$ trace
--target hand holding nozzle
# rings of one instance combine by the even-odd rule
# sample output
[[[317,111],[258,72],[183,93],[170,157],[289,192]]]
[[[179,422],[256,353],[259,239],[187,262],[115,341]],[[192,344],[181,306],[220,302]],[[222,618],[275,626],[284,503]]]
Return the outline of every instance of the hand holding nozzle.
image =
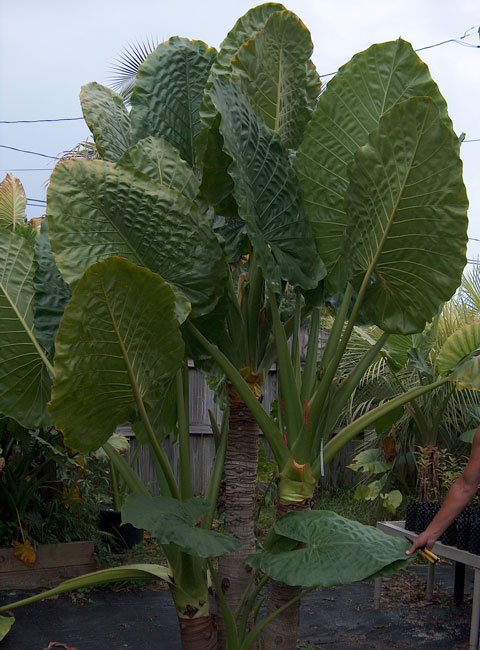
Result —
[[[428,549],[428,548],[424,547],[418,549],[420,554],[423,558],[427,560],[431,563],[435,564],[439,561],[439,557],[432,552]]]
[[[422,540],[420,534],[414,541],[411,547],[406,551],[407,555],[411,554],[416,550],[418,550],[421,556],[425,559],[434,564],[439,561],[439,557],[432,552],[427,546],[425,541],[422,545]],[[404,538],[410,542],[411,540],[407,537]],[[432,545],[435,542],[431,541]],[[424,533],[421,535],[425,535]]]

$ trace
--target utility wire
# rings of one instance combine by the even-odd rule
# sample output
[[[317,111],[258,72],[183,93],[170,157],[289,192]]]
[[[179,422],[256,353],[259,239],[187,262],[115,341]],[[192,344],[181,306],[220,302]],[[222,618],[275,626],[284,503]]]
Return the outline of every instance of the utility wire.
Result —
[[[475,30],[478,34],[480,40],[480,26],[477,25],[470,28],[461,36],[456,38],[448,39],[444,41],[431,45],[422,47],[415,50],[417,52],[429,49],[432,49],[445,44],[450,43],[455,43],[467,47],[476,48],[480,48],[480,44],[478,45],[473,44],[462,41],[473,34],[471,33]],[[322,78],[330,77],[335,75],[338,71],[330,73],[319,75],[321,79]]]
[[[59,160],[59,158],[57,157],[51,156],[41,153],[25,150],[9,146],[3,145],[0,144],[0,147],[3,148],[29,154],[36,155],[47,158],[55,160]]]
[[[25,120],[4,121],[4,120],[0,121],[0,124],[19,124],[40,123],[57,122],[70,121],[74,121],[83,120],[83,117],[76,117],[74,118],[67,118],[47,119]]]

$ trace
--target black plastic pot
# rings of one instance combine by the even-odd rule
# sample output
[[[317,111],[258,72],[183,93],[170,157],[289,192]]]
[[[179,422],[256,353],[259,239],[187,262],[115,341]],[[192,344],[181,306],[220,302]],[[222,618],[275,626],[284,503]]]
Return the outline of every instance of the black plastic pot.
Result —
[[[441,543],[474,553],[480,555],[480,506],[467,506],[459,516],[445,531],[439,539]],[[408,503],[406,513],[405,528],[418,534],[424,531],[440,508],[440,504],[435,502]]]
[[[425,529],[430,523],[440,508],[440,504],[436,502],[422,502],[418,503],[412,503],[407,505],[405,525],[405,528],[418,534],[424,531]]]
[[[457,540],[456,545],[458,549],[465,550],[470,550],[470,541],[472,521],[473,512],[471,507],[467,506],[464,510],[459,516],[457,520]]]
[[[128,523],[121,525],[121,512],[110,509],[100,510],[99,525],[99,529],[109,535],[108,539],[110,544],[114,550],[121,551],[128,550],[132,548],[143,541],[144,533],[144,529],[139,529]]]
[[[406,508],[405,529],[410,531],[415,532],[416,528],[417,512],[417,503],[409,503]]]
[[[477,518],[472,519],[470,526],[469,548],[468,549],[471,553],[480,554],[480,520],[477,516]]]

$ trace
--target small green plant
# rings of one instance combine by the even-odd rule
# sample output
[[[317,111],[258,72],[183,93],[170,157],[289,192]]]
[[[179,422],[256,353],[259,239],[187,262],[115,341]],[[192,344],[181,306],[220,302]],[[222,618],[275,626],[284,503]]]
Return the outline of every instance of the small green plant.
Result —
[[[357,486],[354,495],[355,500],[377,501],[390,513],[395,514],[397,509],[401,504],[403,500],[402,493],[397,489],[390,489],[392,478],[392,471],[395,465],[396,453],[392,452],[395,447],[395,441],[390,435],[383,439],[381,447],[364,450],[357,454],[352,463],[348,466],[351,470],[365,474],[369,479],[374,478],[368,483],[362,483]]]

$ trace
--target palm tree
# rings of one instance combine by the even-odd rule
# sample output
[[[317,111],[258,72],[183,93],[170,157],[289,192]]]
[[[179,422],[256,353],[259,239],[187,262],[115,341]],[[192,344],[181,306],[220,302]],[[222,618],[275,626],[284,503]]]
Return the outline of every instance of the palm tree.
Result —
[[[417,448],[423,449],[423,456],[440,448],[453,449],[458,446],[459,435],[469,427],[474,413],[480,402],[479,392],[472,390],[457,390],[454,384],[441,386],[406,405],[384,423],[378,423],[376,432],[366,432],[364,440],[359,446],[359,453],[351,468],[371,476],[373,458],[384,464],[383,469],[389,476],[382,477],[383,493],[387,492],[391,477],[395,476],[403,487],[407,488],[407,473],[415,467],[408,459],[413,459]],[[475,322],[479,316],[480,297],[478,280],[479,272],[475,269],[463,275],[461,287],[455,296],[443,306],[442,311],[421,334],[406,336],[391,336],[361,380],[343,415],[345,424],[395,396],[422,384],[439,378],[437,360],[446,341],[465,326]],[[381,331],[374,327],[356,329],[341,365],[342,372],[347,373],[356,365],[361,357],[381,336]],[[377,465],[373,487],[368,490],[362,487],[358,493],[371,498],[374,491],[378,493],[377,484],[381,467]],[[393,436],[396,453],[389,459],[380,451]],[[378,449],[378,454],[362,453],[368,449]],[[387,508],[390,502],[384,501]]]

